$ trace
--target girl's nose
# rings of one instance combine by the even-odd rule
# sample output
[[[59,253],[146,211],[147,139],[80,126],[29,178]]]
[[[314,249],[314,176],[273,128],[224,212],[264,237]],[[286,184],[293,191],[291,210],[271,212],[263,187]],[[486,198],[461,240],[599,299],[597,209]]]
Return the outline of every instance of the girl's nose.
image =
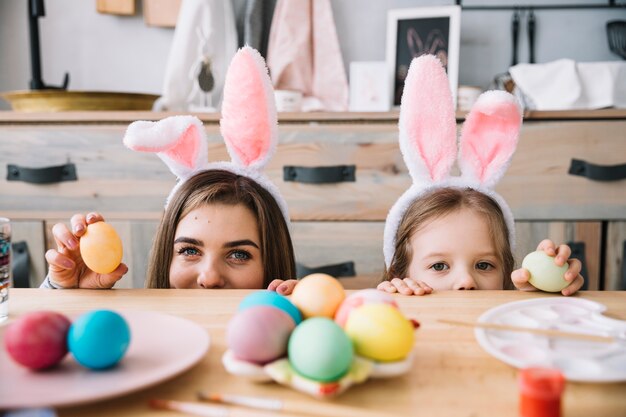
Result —
[[[200,288],[208,289],[223,288],[225,285],[225,281],[223,275],[217,265],[213,262],[207,262],[207,265],[204,266],[200,272],[197,281]]]
[[[476,282],[472,276],[469,272],[464,271],[460,275],[455,281],[453,289],[456,290],[476,290],[477,286]]]

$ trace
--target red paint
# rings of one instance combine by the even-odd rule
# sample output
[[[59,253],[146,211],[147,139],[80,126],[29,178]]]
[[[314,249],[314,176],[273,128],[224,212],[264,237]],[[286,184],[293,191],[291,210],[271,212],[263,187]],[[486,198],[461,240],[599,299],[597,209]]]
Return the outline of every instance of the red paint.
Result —
[[[519,376],[520,406],[519,410],[521,417],[557,417],[561,416],[561,398],[565,385],[565,380],[563,375],[558,369],[534,367],[521,370]]]

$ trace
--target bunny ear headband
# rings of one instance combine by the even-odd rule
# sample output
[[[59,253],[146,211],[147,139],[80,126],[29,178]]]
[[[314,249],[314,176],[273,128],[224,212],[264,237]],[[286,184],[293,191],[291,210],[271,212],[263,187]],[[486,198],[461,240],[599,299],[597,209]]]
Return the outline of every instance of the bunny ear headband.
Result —
[[[123,140],[124,144],[132,150],[156,153],[179,179],[168,198],[168,202],[183,182],[202,170],[224,170],[243,176],[249,177],[271,193],[279,206],[288,225],[289,217],[286,203],[278,189],[261,171],[275,152],[278,138],[277,127],[277,117],[272,86],[264,60],[256,50],[247,46],[240,49],[233,58],[228,69],[225,82],[220,127],[231,161],[208,163],[208,141],[201,121],[193,116],[172,116],[156,122],[144,121],[137,121],[130,124]]]
[[[404,215],[413,201],[435,189],[444,187],[469,188],[482,192],[496,201],[502,210],[508,228],[510,245],[514,246],[514,221],[512,213],[505,201],[493,189],[505,172],[515,151],[522,122],[522,111],[515,97],[503,91],[487,91],[480,96],[466,118],[459,141],[458,160],[461,176],[451,178],[450,171],[457,156],[456,122],[452,98],[447,77],[440,61],[432,55],[424,55],[412,60],[403,91],[399,121],[399,137],[400,149],[414,184],[403,194],[389,211],[384,230],[384,255],[387,268],[391,265],[395,251],[397,230]]]

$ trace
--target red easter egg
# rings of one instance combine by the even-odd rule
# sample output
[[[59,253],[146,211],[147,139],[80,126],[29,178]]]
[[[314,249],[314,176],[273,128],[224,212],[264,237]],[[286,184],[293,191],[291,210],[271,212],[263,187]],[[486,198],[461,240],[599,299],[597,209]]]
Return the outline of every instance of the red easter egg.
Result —
[[[25,314],[9,325],[4,335],[5,348],[13,360],[24,366],[34,370],[46,369],[59,363],[68,352],[67,343],[67,334],[71,323],[69,319],[62,314],[50,311],[41,311]]]

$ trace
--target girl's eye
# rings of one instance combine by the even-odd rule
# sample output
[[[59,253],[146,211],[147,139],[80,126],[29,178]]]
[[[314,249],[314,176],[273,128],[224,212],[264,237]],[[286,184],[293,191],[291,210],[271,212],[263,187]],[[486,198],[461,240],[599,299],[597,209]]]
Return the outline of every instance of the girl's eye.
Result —
[[[487,271],[493,269],[494,267],[491,263],[485,262],[478,262],[476,265],[476,269],[484,271]]]
[[[189,256],[196,256],[200,254],[199,250],[194,247],[190,246],[184,246],[186,247],[182,247],[176,252],[180,255]]]
[[[434,270],[439,272],[450,268],[444,263],[440,262],[432,265],[430,268]]]
[[[252,258],[251,254],[249,252],[242,250],[233,250],[228,256],[228,258],[232,259],[239,262],[243,262],[248,260]]]

